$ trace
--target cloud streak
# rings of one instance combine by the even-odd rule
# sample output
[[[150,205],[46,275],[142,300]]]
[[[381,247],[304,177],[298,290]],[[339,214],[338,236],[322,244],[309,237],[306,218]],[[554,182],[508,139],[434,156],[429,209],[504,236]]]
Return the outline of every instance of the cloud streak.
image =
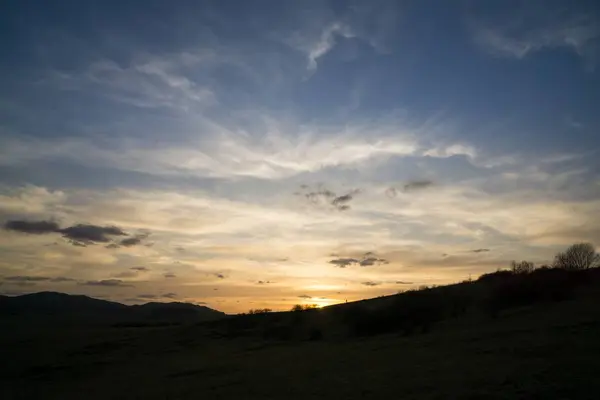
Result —
[[[80,283],[80,285],[89,286],[113,287],[132,287],[135,285],[130,284],[118,279],[107,279],[105,280],[90,280],[83,282]]]

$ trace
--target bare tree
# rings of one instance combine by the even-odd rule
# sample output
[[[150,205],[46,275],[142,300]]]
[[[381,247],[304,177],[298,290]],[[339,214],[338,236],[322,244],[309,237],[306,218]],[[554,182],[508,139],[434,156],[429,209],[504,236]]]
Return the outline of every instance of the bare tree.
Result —
[[[595,251],[595,247],[590,243],[578,243],[572,245],[563,252],[558,253],[555,257],[553,267],[569,270],[582,270],[600,266],[600,255]]]
[[[535,267],[533,262],[525,261],[515,262],[517,261],[512,261],[511,264],[511,269],[514,274],[528,274],[534,271]]]

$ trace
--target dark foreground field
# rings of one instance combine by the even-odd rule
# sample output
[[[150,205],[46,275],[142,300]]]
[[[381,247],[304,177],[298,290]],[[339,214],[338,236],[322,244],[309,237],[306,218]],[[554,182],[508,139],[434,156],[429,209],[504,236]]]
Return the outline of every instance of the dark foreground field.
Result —
[[[2,326],[2,372],[0,386],[1,399],[291,399],[390,399],[600,399],[600,309],[597,295],[563,302],[513,309],[497,318],[476,314],[443,321],[429,333],[407,336],[393,334],[362,338],[326,339],[311,341],[265,341],[259,338],[210,338],[207,326],[185,326],[154,328],[47,328],[28,326]]]

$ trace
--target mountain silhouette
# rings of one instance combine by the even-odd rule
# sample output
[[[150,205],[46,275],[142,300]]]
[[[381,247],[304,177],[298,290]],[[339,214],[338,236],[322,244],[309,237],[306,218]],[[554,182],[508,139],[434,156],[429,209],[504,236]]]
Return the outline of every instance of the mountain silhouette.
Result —
[[[60,319],[72,322],[135,322],[139,323],[156,321],[170,322],[205,321],[225,317],[225,313],[203,306],[189,303],[175,302],[166,303],[152,302],[140,305],[127,305],[116,302],[98,299],[83,295],[72,295],[55,292],[39,292],[12,297],[8,296],[0,296],[0,317],[26,319],[31,321]]]

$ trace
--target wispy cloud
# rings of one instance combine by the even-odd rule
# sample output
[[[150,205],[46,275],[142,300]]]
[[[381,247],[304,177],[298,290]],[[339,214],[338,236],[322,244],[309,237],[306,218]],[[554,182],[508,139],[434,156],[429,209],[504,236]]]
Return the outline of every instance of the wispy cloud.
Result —
[[[570,49],[585,60],[591,67],[597,61],[598,49],[597,39],[600,35],[600,23],[590,14],[578,13],[577,7],[572,7],[573,11],[569,14],[558,12],[544,3],[537,3],[538,7],[531,6],[522,8],[516,15],[511,15],[510,20],[495,20],[489,21],[479,20],[471,24],[474,34],[474,42],[493,55],[521,59],[544,49],[561,48],[559,47]]]
[[[220,130],[207,137],[190,138],[182,143],[173,143],[160,147],[150,147],[147,141],[131,139],[121,143],[117,138],[109,148],[90,139],[74,138],[63,138],[51,141],[12,137],[6,137],[1,140],[0,165],[13,165],[36,160],[70,160],[84,165],[100,167],[110,167],[161,175],[180,175],[223,178],[248,177],[267,179],[277,179],[289,177],[302,173],[316,172],[324,168],[352,166],[380,160],[386,157],[412,155],[418,150],[418,144],[410,133],[403,135],[391,131],[369,138],[360,135],[362,128],[359,124],[351,130],[344,128],[340,131],[318,133],[318,129],[307,129],[294,136],[284,135],[277,129],[265,135],[257,132],[253,135]]]
[[[114,61],[107,59],[92,63],[86,71],[78,74],[54,71],[50,78],[55,80],[59,84],[70,90],[75,89],[98,93],[117,101],[144,108],[153,108],[166,107],[177,110],[185,111],[215,103],[215,96],[209,88],[203,87],[186,77],[181,69],[200,66],[203,62],[213,61],[213,57],[208,53],[202,55],[186,53],[181,54],[157,56],[143,60],[135,60],[132,64],[123,66],[118,64]]]
[[[352,37],[353,35],[349,27],[339,22],[335,22],[324,28],[318,40],[307,47],[306,49],[308,61],[308,67],[309,71],[315,71],[317,68],[317,60],[327,54],[335,45],[337,36],[348,38]]]

